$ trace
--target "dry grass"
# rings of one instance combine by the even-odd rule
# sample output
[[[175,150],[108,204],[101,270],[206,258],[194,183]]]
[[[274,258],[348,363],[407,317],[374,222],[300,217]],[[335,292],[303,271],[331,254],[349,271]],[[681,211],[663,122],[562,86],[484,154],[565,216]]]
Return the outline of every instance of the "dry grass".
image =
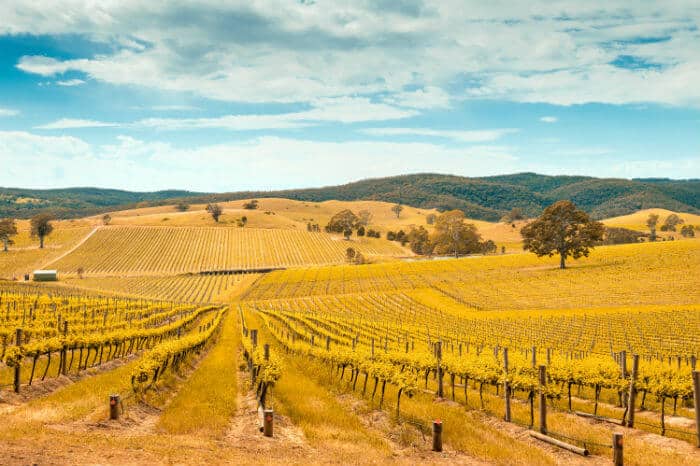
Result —
[[[236,409],[237,392],[238,350],[240,343],[240,330],[237,313],[229,312],[223,324],[222,332],[217,343],[209,352],[196,370],[184,384],[170,404],[165,408],[157,425],[169,433],[181,434],[190,433],[190,434],[219,436],[224,433]]]

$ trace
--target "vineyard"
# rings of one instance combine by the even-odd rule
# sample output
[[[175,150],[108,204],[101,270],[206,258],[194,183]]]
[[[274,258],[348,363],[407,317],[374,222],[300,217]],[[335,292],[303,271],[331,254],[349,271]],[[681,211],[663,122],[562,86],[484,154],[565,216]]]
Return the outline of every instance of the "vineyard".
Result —
[[[542,393],[555,411],[626,423],[639,410],[637,428],[694,443],[696,435],[693,426],[693,377],[700,351],[700,297],[696,282],[687,279],[687,271],[700,262],[697,241],[602,247],[563,276],[544,261],[525,255],[440,261],[377,264],[359,268],[345,266],[277,271],[264,276],[246,294],[240,310],[249,315],[260,315],[268,330],[287,352],[332,368],[333,382],[364,398],[377,399],[379,408],[391,403],[398,418],[407,399],[427,391],[480,410],[504,409],[504,392],[519,405],[512,421],[533,428],[535,424],[535,394]],[[639,396],[633,408],[627,403],[631,385]],[[545,390],[542,386],[539,364],[546,365]],[[578,439],[589,446],[597,441],[591,437]],[[575,435],[563,424],[560,431]],[[672,408],[673,427],[667,423]]]
[[[164,273],[174,274],[218,270],[249,270],[310,265],[344,263],[347,247],[353,247],[366,256],[408,254],[399,244],[381,240],[364,238],[356,241],[339,240],[324,233],[313,233],[285,230],[236,228],[162,227],[136,227],[117,226],[102,228],[71,254],[49,265],[64,272],[75,273],[80,267],[89,275],[130,274],[134,275]]]
[[[226,303],[230,301],[231,295],[239,290],[244,289],[246,284],[256,279],[258,275],[254,274],[182,274],[184,275],[152,276],[100,277],[96,278],[89,277],[81,279],[69,279],[65,281],[71,287],[103,293],[107,292],[124,296],[141,297],[158,300],[163,300],[186,303]]]
[[[647,464],[651,456],[658,465],[697,464],[693,375],[700,352],[700,293],[691,272],[700,262],[700,242],[690,240],[601,247],[561,272],[555,260],[522,253],[452,259],[381,261],[367,265],[345,265],[345,248],[350,244],[369,256],[403,255],[398,244],[377,240],[346,242],[321,233],[224,227],[160,227],[119,225],[100,228],[83,243],[52,265],[72,273],[56,284],[0,282],[0,417],[12,427],[0,432],[6,453],[43,462],[70,462],[77,454],[70,447],[78,438],[87,446],[81,462],[138,463],[187,462],[196,454],[209,463],[250,463],[264,456],[272,462],[304,464],[312,454],[321,463],[366,463],[537,464],[606,464],[615,448],[612,434],[624,428],[626,464]],[[248,270],[289,267],[260,273],[191,273],[210,270]],[[37,457],[37,441],[45,451],[68,451],[66,458]],[[533,435],[567,444],[570,451],[552,449]],[[439,419],[441,451],[435,451],[435,422]],[[109,460],[96,459],[95,452],[109,451]],[[75,431],[57,440],[53,432]],[[174,438],[181,445],[176,453],[170,449]]]
[[[170,351],[184,351],[206,340],[207,333],[201,333],[203,323],[208,331],[213,327],[206,316],[213,313],[218,316],[212,321],[216,327],[224,308],[210,307],[197,307],[164,302],[59,294],[39,294],[24,292],[18,287],[17,291],[0,291],[0,305],[3,311],[0,320],[1,356],[6,365],[0,373],[0,386],[13,385],[17,393],[23,384],[31,386],[37,378],[56,377],[98,366],[112,360],[124,358],[136,352],[146,351],[158,360],[163,360],[164,345]],[[180,340],[181,335],[189,333],[196,335],[187,340]],[[200,325],[200,335],[192,330],[196,325]]]

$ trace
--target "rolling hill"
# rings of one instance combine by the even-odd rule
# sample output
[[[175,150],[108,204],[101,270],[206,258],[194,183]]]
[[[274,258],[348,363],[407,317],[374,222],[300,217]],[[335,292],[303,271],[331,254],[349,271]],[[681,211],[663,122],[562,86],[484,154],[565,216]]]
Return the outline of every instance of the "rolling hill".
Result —
[[[338,186],[281,191],[212,193],[195,193],[184,191],[164,191],[149,193],[140,193],[92,188],[80,188],[53,190],[0,189],[0,216],[28,217],[40,211],[51,211],[61,218],[75,218],[112,210],[173,204],[177,200],[195,204],[210,202],[223,202],[254,198],[286,198],[301,201],[321,202],[331,200],[344,201],[371,200],[404,204],[423,209],[462,209],[469,218],[491,221],[496,221],[512,208],[519,207],[529,216],[535,216],[546,206],[557,200],[570,199],[598,219],[629,214],[642,209],[657,208],[700,214],[700,180],[638,179],[606,179],[578,176],[549,176],[530,173],[476,178],[437,174],[418,174],[363,180]]]

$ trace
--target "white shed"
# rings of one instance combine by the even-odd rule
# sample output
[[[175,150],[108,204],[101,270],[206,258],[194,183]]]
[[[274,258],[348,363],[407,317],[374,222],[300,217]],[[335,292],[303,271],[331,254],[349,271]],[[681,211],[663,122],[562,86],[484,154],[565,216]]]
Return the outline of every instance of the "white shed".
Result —
[[[57,281],[58,279],[57,270],[35,270],[33,273],[33,281]]]

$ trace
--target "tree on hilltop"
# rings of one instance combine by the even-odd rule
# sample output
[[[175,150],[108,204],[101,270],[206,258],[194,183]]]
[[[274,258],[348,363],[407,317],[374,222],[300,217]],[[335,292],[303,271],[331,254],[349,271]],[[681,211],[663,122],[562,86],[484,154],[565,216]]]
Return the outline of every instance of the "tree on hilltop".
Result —
[[[0,220],[0,238],[3,242],[4,253],[8,251],[8,246],[14,243],[12,236],[16,235],[18,232],[16,225],[15,220],[10,218]]]
[[[656,241],[657,238],[656,233],[656,227],[658,223],[659,218],[659,214],[653,214],[653,213],[648,216],[646,223],[650,230],[650,241]]]
[[[105,225],[109,225],[110,221],[111,223],[112,218],[110,214],[107,213],[103,215],[102,220],[103,224]]]
[[[39,214],[33,217],[30,222],[31,226],[31,237],[38,237],[40,242],[40,248],[43,249],[45,237],[51,234],[54,228],[51,222],[53,219],[53,215],[46,213],[42,213],[44,214]]]
[[[393,207],[392,205],[391,211],[395,214],[397,219],[400,218],[400,215],[404,208],[402,205],[397,203]]]
[[[206,210],[212,217],[214,221],[218,223],[219,219],[223,212],[223,211],[220,205],[214,203],[214,204],[211,203],[207,205]]]
[[[180,212],[184,212],[188,210],[190,206],[186,203],[185,202],[181,202],[177,204],[176,203],[175,209]]]
[[[592,220],[586,212],[578,209],[571,201],[563,200],[555,203],[546,208],[540,217],[522,228],[521,233],[524,240],[523,250],[534,252],[538,257],[560,254],[560,268],[564,270],[566,260],[569,256],[575,259],[589,255],[590,249],[603,239],[604,231],[604,224]]]
[[[345,209],[332,216],[326,227],[326,232],[343,233],[347,239],[351,235],[353,230],[357,228],[360,220],[358,216],[354,214],[351,210]]]
[[[465,214],[460,210],[452,210],[442,214],[436,219],[434,231],[431,237],[431,249],[436,255],[453,254],[456,258],[462,255],[467,254],[476,253],[481,251],[481,237],[474,225],[465,223]]]
[[[661,231],[676,231],[676,227],[683,224],[684,220],[679,217],[676,213],[670,215],[665,219],[664,223],[661,227]]]

